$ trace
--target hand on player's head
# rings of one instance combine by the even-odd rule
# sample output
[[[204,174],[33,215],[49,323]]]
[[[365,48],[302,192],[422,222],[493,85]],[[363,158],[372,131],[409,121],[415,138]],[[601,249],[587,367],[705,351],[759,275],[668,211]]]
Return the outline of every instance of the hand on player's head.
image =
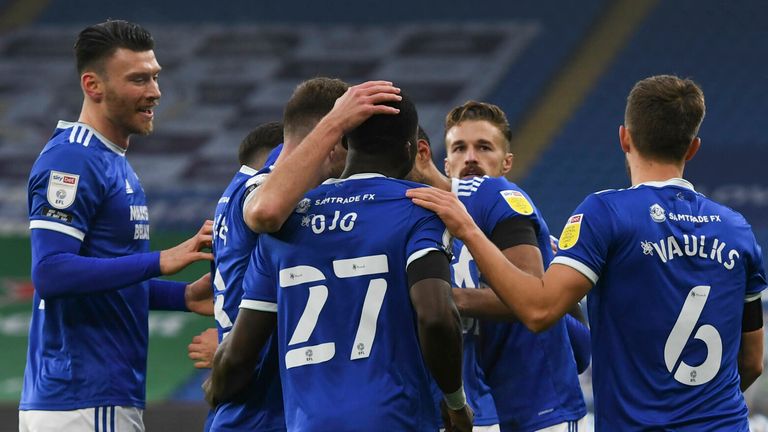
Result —
[[[358,85],[350,87],[336,102],[333,108],[325,118],[333,121],[346,133],[358,126],[370,117],[379,114],[398,114],[400,110],[383,104],[387,102],[393,102],[401,100],[400,89],[394,86],[390,81],[369,81]]]

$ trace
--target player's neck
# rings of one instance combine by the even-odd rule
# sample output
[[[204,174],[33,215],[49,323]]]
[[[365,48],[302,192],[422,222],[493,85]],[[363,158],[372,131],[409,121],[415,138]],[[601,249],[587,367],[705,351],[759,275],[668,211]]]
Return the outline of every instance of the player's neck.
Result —
[[[122,133],[119,128],[114,125],[107,117],[94,111],[93,107],[90,107],[86,104],[84,104],[77,122],[88,125],[112,143],[124,149],[127,149],[129,145],[129,134]]]
[[[400,178],[403,176],[402,167],[392,166],[396,164],[387,163],[382,156],[363,156],[358,153],[353,156],[348,158],[346,166],[340,178],[347,178],[355,174],[370,173],[376,173],[381,174],[387,177]]]
[[[641,160],[630,165],[631,179],[632,187],[642,183],[666,181],[673,178],[683,178],[683,173],[684,165],[680,165],[672,163],[662,163],[654,161]]]
[[[426,172],[425,178],[425,184],[443,190],[447,191],[451,191],[452,186],[451,179],[438,171],[434,165]]]

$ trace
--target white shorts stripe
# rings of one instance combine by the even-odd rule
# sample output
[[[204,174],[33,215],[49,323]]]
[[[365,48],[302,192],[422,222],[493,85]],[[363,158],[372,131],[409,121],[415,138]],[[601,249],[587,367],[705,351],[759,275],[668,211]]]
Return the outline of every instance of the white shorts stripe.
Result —
[[[68,411],[49,411],[33,410],[19,411],[19,432],[48,432],[59,431],[90,432],[112,432],[116,431],[127,432],[144,432],[145,428],[143,422],[143,410],[133,407],[102,406]]]

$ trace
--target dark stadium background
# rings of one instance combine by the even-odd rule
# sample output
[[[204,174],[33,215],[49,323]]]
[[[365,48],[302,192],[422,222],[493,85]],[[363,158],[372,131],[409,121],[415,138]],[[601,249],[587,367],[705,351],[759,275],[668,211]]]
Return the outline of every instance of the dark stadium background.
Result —
[[[26,176],[58,119],[76,120],[81,100],[71,49],[76,33],[83,27],[110,18],[137,21],[149,29],[156,38],[163,96],[152,137],[134,139],[128,155],[149,196],[153,245],[160,249],[192,233],[201,220],[211,216],[217,197],[236,168],[236,146],[249,129],[263,122],[280,119],[282,105],[298,81],[318,75],[336,76],[354,83],[370,79],[392,79],[417,101],[423,126],[432,137],[438,166],[442,166],[442,120],[448,109],[471,98],[497,103],[507,112],[515,137],[513,178],[534,197],[555,235],[559,233],[570,211],[590,192],[629,185],[617,139],[626,95],[635,81],[653,74],[670,73],[695,79],[705,91],[708,111],[701,132],[703,147],[685,174],[699,190],[745,214],[764,249],[768,246],[768,144],[763,123],[768,115],[768,3],[764,1],[674,0],[491,1],[454,3],[436,0],[344,1],[236,1],[210,2],[186,0],[107,2],[81,0],[0,0],[0,312],[0,431],[17,430],[17,405],[24,365],[31,292],[26,201]],[[205,414],[199,387],[202,377],[185,356],[189,339],[214,322],[188,314],[152,313],[146,420],[148,430],[198,430]],[[748,393],[756,432],[768,428],[768,381],[762,377]],[[201,264],[178,277],[191,280],[207,270]],[[591,403],[588,372],[584,379],[585,394]]]

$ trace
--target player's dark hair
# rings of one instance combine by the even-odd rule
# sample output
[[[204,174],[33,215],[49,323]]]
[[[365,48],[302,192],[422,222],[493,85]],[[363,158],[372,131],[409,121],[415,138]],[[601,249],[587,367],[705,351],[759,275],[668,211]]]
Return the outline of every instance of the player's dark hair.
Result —
[[[691,143],[696,136],[705,114],[705,102],[703,93],[699,86],[691,80],[669,75],[659,75],[644,79],[636,83],[629,94],[625,112],[625,124],[639,153],[648,158],[662,162],[679,162],[683,160]]]
[[[505,151],[509,152],[512,135],[508,120],[503,110],[497,106],[492,104],[470,100],[461,105],[454,108],[447,114],[445,122],[445,130],[446,134],[451,128],[464,121],[487,121],[500,131],[505,140]]]
[[[419,125],[417,139],[425,141],[427,144],[431,146],[431,142],[429,137],[425,130],[423,129],[421,125]]]
[[[342,80],[323,77],[317,77],[303,82],[297,86],[285,107],[283,118],[285,135],[304,137],[313,129],[317,122],[333,108],[335,101],[345,93],[349,85]]]
[[[401,100],[388,102],[384,104],[401,110],[397,115],[381,114],[372,116],[356,128],[347,134],[349,147],[359,152],[369,154],[386,154],[405,146],[405,143],[409,142],[416,145],[418,122],[418,115],[414,104],[405,93],[400,92]]]
[[[254,166],[254,162],[267,156],[270,151],[283,142],[283,123],[275,121],[262,124],[250,132],[241,142],[239,147],[238,154],[239,161],[241,165],[249,166],[255,169],[261,168],[258,166]]]
[[[118,48],[123,48],[138,52],[148,51],[154,49],[154,41],[150,33],[140,25],[122,20],[108,20],[108,21],[87,27],[80,32],[74,46],[78,73],[82,74],[87,68],[93,68],[100,72],[103,71],[104,61],[115,53]]]

